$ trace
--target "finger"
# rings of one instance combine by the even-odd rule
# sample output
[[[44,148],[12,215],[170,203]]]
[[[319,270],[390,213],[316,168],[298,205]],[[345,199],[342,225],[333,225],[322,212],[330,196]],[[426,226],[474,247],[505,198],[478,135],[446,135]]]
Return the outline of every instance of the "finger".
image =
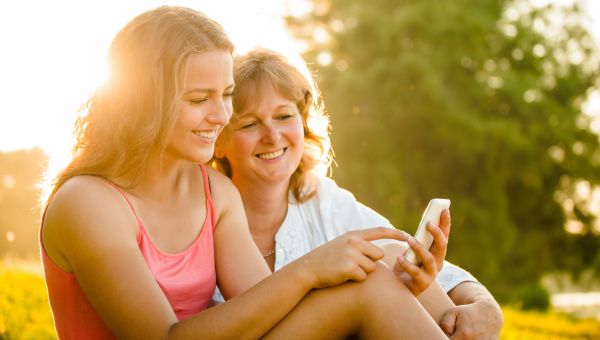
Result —
[[[442,266],[438,264],[437,259],[431,252],[427,251],[426,253],[422,255],[417,255],[421,258],[422,262],[420,266],[421,269],[426,273],[432,277],[436,276],[438,272],[438,267]],[[423,249],[425,249],[424,246]],[[443,262],[443,257],[442,260]]]
[[[377,266],[375,261],[370,258],[366,256],[360,256],[357,260],[357,262],[361,269],[365,271],[366,273],[370,273],[374,271],[375,270]]]
[[[356,266],[354,270],[350,273],[349,278],[349,280],[360,282],[360,281],[364,281],[367,277],[367,272],[366,272],[361,268],[362,267]]]
[[[451,309],[445,313],[441,321],[440,322],[440,327],[447,335],[451,335],[454,333],[455,329],[456,319],[458,314],[456,310],[457,309]]]
[[[431,263],[436,260],[429,250],[425,248],[425,246],[414,238],[410,237],[408,241],[409,246],[412,248],[416,255],[420,258],[423,263],[427,262]]]
[[[402,241],[406,241],[410,236],[405,232],[401,230],[393,228],[385,227],[376,227],[374,228],[370,228],[353,231],[350,233],[353,233],[359,237],[367,241],[371,241],[381,239],[394,239]]]
[[[413,279],[414,285],[419,288],[420,291],[422,291],[428,287],[431,283],[432,277],[426,274],[420,267],[413,264],[406,260],[401,257],[397,257],[397,262],[401,269],[405,272],[409,274]]]
[[[451,226],[451,219],[450,210],[448,209],[444,209],[440,217],[439,226],[442,230],[447,240],[449,237]]]
[[[362,241],[360,245],[360,250],[363,255],[367,257],[373,261],[377,261],[382,259],[385,255],[385,253],[383,249],[376,245],[368,241]]]
[[[432,236],[434,241],[430,249],[430,253],[432,254],[439,270],[441,268],[446,255],[448,242],[442,230],[441,229],[430,224],[428,224],[427,229]]]

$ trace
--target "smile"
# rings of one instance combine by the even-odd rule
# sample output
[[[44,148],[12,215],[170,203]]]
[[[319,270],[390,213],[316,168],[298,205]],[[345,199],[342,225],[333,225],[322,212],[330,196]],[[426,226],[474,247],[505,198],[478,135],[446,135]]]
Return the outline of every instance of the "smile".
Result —
[[[193,134],[202,138],[211,140],[215,140],[217,136],[217,130],[203,130],[205,131],[197,130],[193,130],[192,132]]]
[[[269,160],[277,158],[281,156],[285,152],[287,148],[284,148],[277,151],[266,153],[257,154],[256,157],[257,157],[264,160]]]

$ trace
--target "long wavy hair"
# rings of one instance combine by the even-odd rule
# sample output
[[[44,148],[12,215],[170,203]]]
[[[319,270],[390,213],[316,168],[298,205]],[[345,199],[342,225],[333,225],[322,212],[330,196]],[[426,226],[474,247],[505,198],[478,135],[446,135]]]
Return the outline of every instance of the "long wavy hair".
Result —
[[[72,151],[71,162],[52,180],[52,190],[46,201],[46,205],[64,182],[77,175],[92,175],[113,179],[123,176],[133,179],[129,187],[135,187],[143,176],[152,152],[164,152],[176,121],[179,109],[178,105],[182,90],[183,71],[191,54],[215,50],[233,51],[233,45],[221,26],[200,12],[188,8],[169,6],[163,6],[140,14],[128,23],[115,37],[110,46],[108,55],[109,71],[107,82],[95,91],[82,107],[80,116],[75,125],[76,142]]]
[[[257,48],[243,55],[235,56],[234,61],[234,68],[235,92],[233,100],[233,113],[232,120],[236,120],[236,115],[249,109],[256,105],[264,93],[272,88],[276,90],[284,97],[295,102],[302,119],[304,134],[304,147],[300,163],[291,177],[290,189],[298,202],[304,202],[315,194],[315,188],[313,178],[310,174],[315,171],[326,172],[330,167],[333,157],[329,135],[330,129],[330,123],[328,115],[324,111],[321,98],[310,74],[305,75],[291,62],[282,55],[274,51],[262,48]],[[232,177],[232,169],[228,160],[224,157],[213,157],[211,165],[229,177]],[[229,142],[233,131],[229,124],[220,135],[217,144]]]

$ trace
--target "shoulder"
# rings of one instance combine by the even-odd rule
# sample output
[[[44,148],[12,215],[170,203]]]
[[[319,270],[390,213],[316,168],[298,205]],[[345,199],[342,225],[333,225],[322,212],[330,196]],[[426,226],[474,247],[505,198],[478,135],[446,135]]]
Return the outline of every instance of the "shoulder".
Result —
[[[238,203],[241,204],[241,197],[238,190],[233,183],[230,178],[229,178],[220,172],[210,167],[206,166],[207,173],[209,178],[211,196],[216,210],[217,216],[221,216],[225,212],[233,206],[237,206]]]
[[[224,195],[239,194],[238,190],[229,178],[220,172],[208,166],[204,167],[206,168],[210,184],[211,194],[213,196],[213,200],[219,199],[219,196]]]
[[[329,219],[339,215],[340,211],[346,211],[348,206],[353,206],[356,204],[356,200],[352,194],[348,191],[339,187],[333,179],[322,175],[314,174],[312,179],[315,189],[315,193],[312,197],[297,206],[306,214],[317,216],[321,219]],[[292,194],[290,196],[290,203],[296,204]]]
[[[320,204],[333,205],[334,207],[338,204],[344,202],[354,202],[355,198],[353,194],[347,190],[340,187],[338,185],[334,180],[328,177],[320,175],[313,175],[316,182],[316,188],[317,188],[315,197],[319,202]]]
[[[62,254],[68,258],[68,254],[72,248],[83,243],[90,243],[99,244],[104,241],[109,242],[116,235],[125,236],[130,235],[134,241],[137,234],[135,218],[126,202],[119,192],[104,179],[93,176],[75,176],[64,183],[57,191],[49,203],[44,219],[42,236],[44,245],[50,257],[60,263],[53,254]]]
[[[82,218],[81,213],[86,212],[86,218],[99,217],[106,215],[108,211],[114,212],[118,212],[127,206],[125,201],[121,194],[104,179],[94,176],[75,176],[64,183],[57,191],[48,206],[47,217],[50,219],[56,215],[74,218]]]

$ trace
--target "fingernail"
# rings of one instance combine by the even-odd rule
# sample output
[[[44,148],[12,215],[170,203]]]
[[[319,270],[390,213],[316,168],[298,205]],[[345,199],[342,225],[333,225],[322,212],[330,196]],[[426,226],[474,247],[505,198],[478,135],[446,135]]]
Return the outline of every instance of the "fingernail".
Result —
[[[414,236],[413,238],[412,236],[408,238],[408,242],[410,245],[414,245],[416,241],[414,238]]]

